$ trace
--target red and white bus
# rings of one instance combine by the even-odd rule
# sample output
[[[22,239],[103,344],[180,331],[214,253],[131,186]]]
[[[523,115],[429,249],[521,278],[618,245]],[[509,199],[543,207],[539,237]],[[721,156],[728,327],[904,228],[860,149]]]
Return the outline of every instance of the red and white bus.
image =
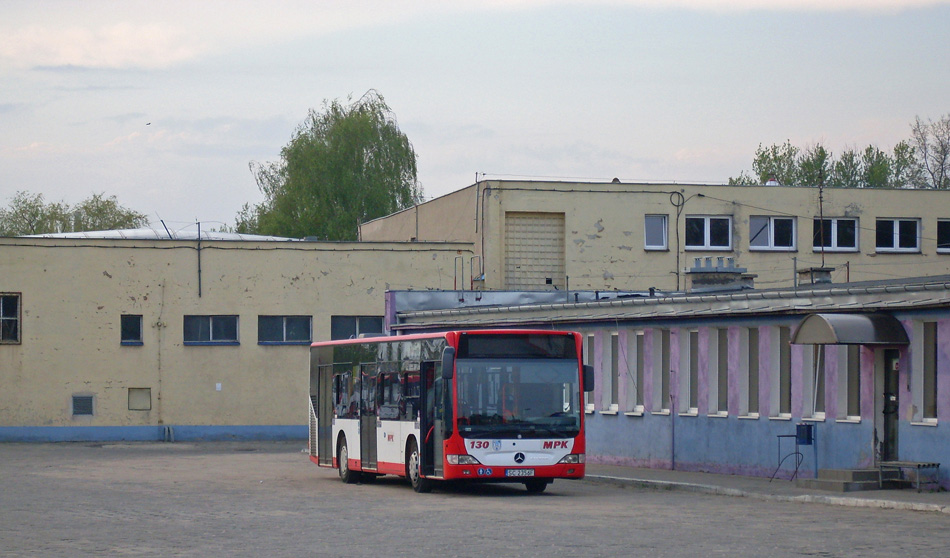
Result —
[[[581,336],[575,332],[520,330],[476,330],[312,343],[311,349],[310,380],[310,459],[321,466],[337,468],[343,482],[368,481],[380,475],[407,476],[416,492],[428,492],[438,480],[523,483],[530,492],[542,492],[555,478],[581,479],[585,472],[585,449],[583,392],[593,390],[593,371],[582,364]]]

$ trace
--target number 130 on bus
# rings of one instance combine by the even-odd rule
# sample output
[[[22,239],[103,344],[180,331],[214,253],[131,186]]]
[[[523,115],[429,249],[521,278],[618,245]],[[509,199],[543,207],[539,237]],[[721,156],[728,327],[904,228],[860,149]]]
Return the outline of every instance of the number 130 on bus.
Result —
[[[529,492],[541,492],[555,479],[581,479],[585,473],[584,392],[593,390],[593,369],[582,364],[581,337],[575,332],[532,330],[473,330],[313,343],[311,347],[309,445],[310,459],[320,466],[336,468],[344,483],[370,480],[383,474],[407,477],[416,492],[429,492],[439,481],[500,482],[522,482]]]

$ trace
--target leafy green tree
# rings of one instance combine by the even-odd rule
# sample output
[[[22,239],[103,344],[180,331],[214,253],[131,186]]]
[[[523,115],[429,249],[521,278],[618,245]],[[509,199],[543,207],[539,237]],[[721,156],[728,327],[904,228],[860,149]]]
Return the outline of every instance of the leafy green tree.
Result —
[[[310,111],[307,119],[297,129],[288,144],[282,148],[279,162],[250,163],[258,185],[265,198],[261,204],[244,206],[237,216],[235,230],[239,232],[295,237],[314,236],[331,240],[357,240],[359,224],[412,206],[422,200],[422,192],[417,182],[416,154],[409,140],[398,127],[393,114],[381,95],[371,90],[355,102],[345,105],[338,101],[324,102],[323,112]]]
[[[814,146],[806,149],[802,152],[797,161],[797,167],[795,185],[810,186],[815,186],[824,185],[830,176],[833,163],[832,158],[832,154],[828,151],[820,143]]]
[[[906,141],[900,141],[893,149],[891,160],[890,188],[920,187],[925,181],[920,171],[920,168],[916,161],[916,157],[915,148]]]
[[[854,149],[848,149],[842,153],[833,166],[832,178],[829,185],[833,187],[850,188],[857,188],[863,186],[862,179],[861,157]]]
[[[885,152],[874,146],[868,145],[862,154],[861,161],[862,182],[864,187],[873,188],[888,188],[891,184],[891,161],[889,156]]]
[[[766,149],[760,144],[752,165],[753,171],[758,177],[761,185],[771,180],[775,180],[784,185],[795,185],[797,181],[797,160],[800,150],[787,141],[780,146],[774,144]]]
[[[118,202],[115,196],[106,197],[102,194],[95,194],[73,207],[63,202],[46,202],[43,195],[20,191],[15,194],[8,207],[0,210],[0,236],[19,236],[23,235],[133,228],[144,226],[147,222],[145,215],[123,207]]]

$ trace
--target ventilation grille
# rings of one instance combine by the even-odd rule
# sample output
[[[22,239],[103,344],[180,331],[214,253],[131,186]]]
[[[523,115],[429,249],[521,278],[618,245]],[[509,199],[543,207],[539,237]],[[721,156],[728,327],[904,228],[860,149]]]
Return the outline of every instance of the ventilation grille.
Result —
[[[93,415],[93,396],[73,396],[72,400],[73,414],[74,416],[87,415]]]

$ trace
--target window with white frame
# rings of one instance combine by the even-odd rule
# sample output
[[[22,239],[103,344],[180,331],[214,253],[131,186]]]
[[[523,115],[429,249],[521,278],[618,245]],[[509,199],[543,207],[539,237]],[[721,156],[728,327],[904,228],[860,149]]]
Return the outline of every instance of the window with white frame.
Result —
[[[626,371],[624,375],[626,380],[625,401],[625,412],[642,413],[644,409],[643,392],[644,366],[645,361],[644,346],[644,332],[628,331],[625,339],[626,353],[622,358],[626,363]]]
[[[732,218],[728,216],[708,216],[692,215],[685,218],[685,249],[690,250],[730,250],[732,246]]]
[[[312,323],[311,316],[269,316],[259,315],[258,320],[258,344],[310,344],[312,337],[311,329]]]
[[[653,358],[652,369],[654,387],[651,405],[652,412],[670,412],[670,406],[671,346],[670,331],[665,329],[656,329],[652,331],[651,341]]]
[[[783,326],[777,326],[770,329],[770,358],[771,368],[770,393],[770,416],[780,418],[787,418],[791,416],[791,361],[790,328]]]
[[[710,328],[709,332],[708,353],[708,360],[709,365],[708,380],[709,391],[708,396],[709,414],[716,415],[726,415],[728,411],[728,379],[729,373],[728,350],[728,329],[720,328]]]
[[[616,332],[609,334],[609,342],[604,342],[604,348],[606,352],[604,356],[602,371],[603,384],[602,397],[602,410],[610,412],[617,412],[619,409],[619,336]]]
[[[813,251],[818,252],[854,252],[858,250],[858,220],[854,218],[814,218],[813,223]]]
[[[861,365],[860,361],[861,349],[860,345],[842,345],[837,347],[837,419],[842,420],[860,420],[861,411],[860,409]]]
[[[238,328],[238,316],[234,315],[185,315],[183,322],[183,341],[185,345],[239,345]]]
[[[699,378],[699,330],[682,330],[680,339],[686,338],[686,343],[680,343],[680,370],[687,373],[680,373],[679,413],[694,415],[698,414],[698,406],[699,394],[698,390]]]
[[[595,375],[597,372],[595,364],[596,346],[596,336],[588,334],[585,338],[583,349],[583,359],[584,363],[594,369]],[[585,412],[593,412],[595,407],[594,401],[593,392],[589,391],[585,391],[584,394]]]
[[[644,248],[647,250],[668,250],[668,215],[645,215]]]
[[[950,253],[950,219],[938,219],[937,224],[937,253]]]
[[[740,397],[739,416],[758,417],[759,407],[759,329],[754,327],[740,329],[739,334],[740,354],[746,355],[746,359],[740,359],[738,373]]]
[[[915,321],[912,326],[913,330],[911,353],[912,362],[911,366],[912,374],[911,384],[914,407],[913,421],[920,423],[937,423],[937,409],[938,383],[937,381],[938,357],[937,345],[938,339],[938,323]]]
[[[0,343],[5,344],[19,344],[21,339],[20,326],[21,317],[20,298],[19,293],[0,293]]]
[[[802,417],[820,420],[825,419],[825,345],[812,345],[804,351],[802,360],[803,374],[802,390],[803,402]]]
[[[749,216],[750,230],[749,241],[751,250],[793,251],[797,248],[796,219],[792,217],[758,216]]]
[[[887,219],[879,218],[876,222],[876,252],[920,252],[920,219]]]

